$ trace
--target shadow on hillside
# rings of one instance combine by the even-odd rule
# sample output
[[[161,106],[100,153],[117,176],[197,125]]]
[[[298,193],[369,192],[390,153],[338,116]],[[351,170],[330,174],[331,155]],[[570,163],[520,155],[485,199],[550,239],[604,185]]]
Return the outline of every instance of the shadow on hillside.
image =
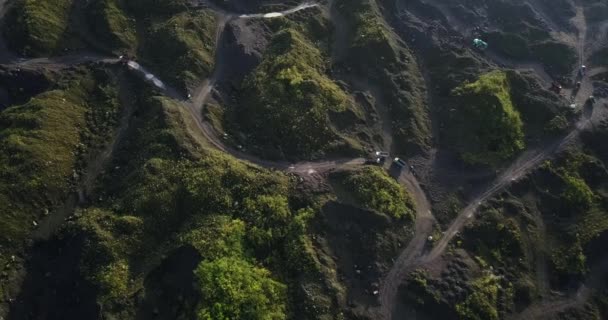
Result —
[[[144,285],[143,301],[139,307],[136,318],[141,320],[152,319],[165,319],[169,320],[181,318],[186,319],[192,319],[196,318],[196,308],[197,304],[200,300],[200,295],[195,286],[196,282],[194,271],[202,258],[196,249],[190,246],[185,246],[177,249],[161,262],[159,266],[147,276]]]
[[[22,320],[26,319],[49,320],[62,320],[99,319],[99,311],[96,302],[96,289],[80,275],[80,263],[82,248],[82,239],[73,237],[67,238],[60,238],[54,237],[50,240],[39,242],[33,245],[28,255],[30,259],[26,262],[26,275],[21,287],[20,294],[11,306],[7,320]]]

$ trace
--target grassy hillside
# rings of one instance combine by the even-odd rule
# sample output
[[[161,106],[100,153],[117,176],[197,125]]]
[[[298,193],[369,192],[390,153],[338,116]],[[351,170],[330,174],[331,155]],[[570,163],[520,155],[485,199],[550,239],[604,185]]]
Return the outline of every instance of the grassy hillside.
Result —
[[[68,28],[68,23],[70,14],[73,4],[73,0],[17,0],[8,14],[4,24],[4,34],[8,41],[9,46],[14,50],[22,54],[30,56],[40,56],[55,53],[63,49],[61,46],[65,39]]]
[[[104,179],[104,194],[91,207],[81,212],[81,218],[70,224],[69,234],[85,239],[84,255],[81,262],[84,277],[99,289],[98,302],[102,304],[105,313],[124,319],[134,319],[136,314],[174,318],[185,315],[200,319],[215,319],[223,317],[257,319],[285,319],[293,307],[287,296],[297,289],[299,279],[318,281],[316,264],[309,254],[310,250],[306,234],[307,225],[314,211],[307,207],[292,205],[290,197],[292,182],[285,175],[244,164],[227,155],[201,148],[191,128],[189,115],[177,102],[161,97],[150,97],[139,100],[140,114],[130,131],[132,138],[119,148],[113,168]],[[169,265],[184,266],[178,270],[170,269]],[[167,283],[165,279],[182,279]],[[145,292],[136,299],[136,292]]]
[[[392,218],[413,220],[414,216],[414,204],[410,195],[381,168],[375,167],[367,167],[357,171],[336,173],[334,176],[347,192],[351,193],[357,203],[364,208],[377,211],[385,214]]]
[[[202,78],[209,76],[213,69],[215,48],[216,24],[216,17],[212,12],[204,10],[193,12],[182,12],[169,17],[157,20],[151,25],[144,44],[140,49],[140,54],[143,59],[151,64],[151,69],[158,73],[162,79],[180,88],[184,89],[190,86],[198,85]]]
[[[339,0],[336,5],[341,14],[345,16],[349,24],[348,52],[345,58],[338,65],[343,64],[348,68],[352,68],[357,74],[368,79],[381,88],[386,101],[391,120],[391,125],[395,142],[395,146],[399,152],[414,152],[426,149],[430,146],[431,140],[430,124],[428,117],[428,110],[425,100],[425,89],[423,79],[414,57],[404,43],[397,40],[396,36],[386,25],[382,17],[375,11],[372,3],[367,0]]]
[[[167,83],[183,91],[199,84],[202,79],[208,77],[213,70],[217,27],[216,15],[211,10],[189,10],[184,1],[169,1],[143,0],[135,1],[113,0],[100,0],[91,2],[87,8],[86,14],[90,28],[97,38],[117,53],[124,53],[139,59],[141,63]]]
[[[512,103],[509,83],[505,73],[500,71],[496,71],[480,76],[476,82],[465,84],[453,90],[452,94],[459,100],[459,107],[454,110],[451,115],[453,122],[449,124],[451,128],[452,136],[446,138],[454,143],[454,148],[460,152],[464,160],[470,163],[476,163],[494,165],[512,157],[524,148],[524,142],[523,123],[518,112]]]
[[[122,0],[99,0],[91,2],[87,12],[91,29],[94,34],[112,47],[111,48],[118,50],[125,50],[130,51],[137,47],[137,38],[135,28],[135,21],[125,13],[126,6]]]
[[[330,121],[330,114],[339,114],[351,108],[352,102],[342,89],[325,75],[326,64],[320,51],[302,34],[292,29],[285,29],[275,35],[262,62],[244,82],[240,109],[234,111],[236,120],[240,127],[250,135],[251,143],[255,145],[270,148],[276,148],[282,151],[283,155],[290,157],[309,157],[324,152],[330,152],[344,143]]]
[[[10,256],[7,252],[19,252],[22,248],[23,242],[33,228],[33,222],[62,205],[77,180],[82,167],[82,158],[90,148],[98,146],[104,139],[114,124],[118,108],[116,89],[108,82],[109,78],[103,73],[87,73],[74,77],[67,76],[65,84],[56,89],[39,94],[23,105],[13,106],[0,113],[0,148],[2,150],[0,158],[0,243],[2,248],[1,265],[5,265]]]

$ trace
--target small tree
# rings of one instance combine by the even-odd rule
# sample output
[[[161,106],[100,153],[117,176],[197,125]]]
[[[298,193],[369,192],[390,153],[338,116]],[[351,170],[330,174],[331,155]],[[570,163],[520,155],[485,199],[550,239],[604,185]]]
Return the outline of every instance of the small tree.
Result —
[[[203,261],[196,270],[196,274],[202,297],[198,312],[198,319],[207,320],[249,319],[254,320],[276,320],[285,319],[285,285],[270,278],[269,270],[255,266],[241,258],[221,258],[211,261]]]

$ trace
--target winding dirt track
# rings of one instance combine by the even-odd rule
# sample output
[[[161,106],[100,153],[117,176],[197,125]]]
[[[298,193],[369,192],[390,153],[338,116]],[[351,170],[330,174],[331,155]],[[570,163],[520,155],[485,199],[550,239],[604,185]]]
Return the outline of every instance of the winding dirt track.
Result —
[[[605,109],[596,108],[595,110],[584,110],[581,118],[575,125],[571,132],[539,149],[525,152],[492,183],[463,209],[444,233],[443,237],[437,242],[431,252],[426,255],[422,255],[425,239],[421,235],[432,230],[425,230],[425,225],[421,222],[420,231],[417,222],[416,235],[413,240],[400,255],[397,261],[384,280],[380,292],[381,313],[384,319],[390,319],[394,317],[393,313],[397,291],[399,285],[407,273],[417,267],[431,264],[444,253],[451,241],[463,227],[475,219],[475,213],[484,202],[537,167],[543,162],[562,150],[577,138],[581,132],[593,125],[594,119],[605,118]],[[584,64],[585,58],[585,39],[587,28],[582,8],[578,5],[576,16],[572,19],[579,32],[577,38],[577,47],[580,58],[580,65]],[[545,71],[543,66],[539,63],[529,62],[522,63],[503,59],[490,55],[489,57],[494,59],[513,68],[535,71],[545,83],[551,83],[551,78]],[[593,91],[591,80],[588,76],[581,79],[581,88],[573,99],[581,109],[585,100]],[[468,28],[454,17],[442,5],[431,0],[436,7],[440,9],[455,30],[465,35],[468,34]],[[558,303],[561,308],[580,302],[582,298],[587,296],[586,291],[580,291],[576,296],[574,302],[565,300]],[[531,308],[531,310],[549,311],[557,309],[558,305],[547,305],[541,308]],[[590,75],[602,71],[598,69],[589,71]],[[520,319],[534,319],[525,315]],[[410,186],[409,190],[416,190]],[[416,204],[422,208],[423,204]],[[396,15],[401,15],[398,11]]]
[[[594,110],[594,112],[584,115],[576,124],[574,129],[568,134],[556,141],[537,151],[528,151],[518,158],[486,191],[482,193],[473,200],[470,205],[465,208],[448,229],[445,236],[440,240],[428,256],[423,259],[427,262],[435,259],[444,251],[447,244],[469,219],[472,219],[475,212],[481,203],[499,191],[524,175],[530,170],[537,166],[541,162],[562,149],[566,145],[574,140],[580,132],[590,126],[595,115],[599,115],[604,112]],[[582,7],[578,6],[576,15],[572,20],[579,30],[577,38],[576,36],[581,65],[584,63],[585,55],[585,38],[587,31],[586,24]],[[518,62],[498,57],[490,53],[489,57],[497,59],[505,64],[524,70],[531,69],[541,76],[542,81],[551,82],[551,77],[546,73],[541,65],[533,62]],[[448,13],[445,8],[441,5],[434,3],[452,24],[457,31],[467,34],[467,28],[460,22]],[[577,101],[585,101],[587,90],[580,90],[576,98]],[[605,68],[590,71],[590,74],[594,74]],[[590,84],[589,76],[583,80]]]
[[[474,219],[476,211],[483,202],[536,167],[543,161],[561,150],[563,146],[573,141],[581,131],[590,126],[596,112],[592,112],[577,123],[574,129],[569,134],[540,150],[526,152],[492,184],[469,204],[457,217],[430,253],[423,255],[426,238],[432,231],[434,221],[429,202],[415,177],[408,173],[401,174],[397,180],[412,193],[416,204],[416,217],[414,238],[399,255],[395,263],[382,282],[379,296],[382,314],[386,320],[390,318],[399,284],[412,267],[432,262],[443,254],[451,239],[468,223]],[[231,19],[270,18],[281,16],[318,5],[313,3],[306,3],[295,8],[278,13],[239,15],[216,10],[220,18],[216,36],[216,65],[213,74],[207,79],[193,92],[191,101],[177,96],[176,91],[166,88],[165,93],[180,100],[187,106],[200,130],[213,146],[238,158],[263,167],[278,169],[301,174],[330,170],[343,165],[363,164],[365,159],[338,159],[333,161],[289,163],[263,160],[225,145],[210,125],[202,120],[202,108],[208,99],[223,71],[224,63],[220,48],[225,26]],[[0,56],[0,60],[8,65],[27,67],[61,68],[72,65],[95,61],[99,62],[116,63],[119,59],[93,54],[79,54],[77,55],[53,58],[21,59],[10,56]],[[0,0],[0,13],[3,13],[6,0]],[[585,48],[582,40],[581,51]],[[0,42],[0,50],[4,46]]]
[[[392,176],[396,177],[398,182],[410,193],[414,201],[416,214],[415,219],[415,232],[413,238],[397,257],[393,265],[381,283],[379,291],[379,300],[382,312],[386,317],[386,310],[382,306],[391,306],[393,298],[397,291],[401,281],[407,273],[409,264],[421,255],[428,237],[432,233],[435,220],[431,211],[431,205],[415,176],[408,170],[400,171],[395,168],[388,168]],[[394,147],[389,113],[380,89],[368,81],[350,74],[342,76],[343,80],[351,85],[357,90],[367,92],[374,98],[377,110],[382,120],[382,132],[385,150],[392,151]],[[330,1],[328,10],[330,18],[335,26],[334,42],[332,48],[332,61],[339,61],[348,49],[347,41],[348,37],[348,31],[345,20],[341,15],[334,1]]]

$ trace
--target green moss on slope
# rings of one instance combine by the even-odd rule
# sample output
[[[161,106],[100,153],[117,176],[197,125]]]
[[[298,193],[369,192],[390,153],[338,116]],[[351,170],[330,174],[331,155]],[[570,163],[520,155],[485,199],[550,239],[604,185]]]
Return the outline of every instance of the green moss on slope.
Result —
[[[491,274],[480,277],[471,283],[472,291],[463,302],[456,305],[455,309],[459,319],[474,320],[498,320],[499,318],[497,307],[500,286],[497,277]]]
[[[198,319],[203,320],[230,319],[242,319],[263,320],[270,319],[277,320],[286,319],[285,296],[286,286],[273,280],[267,270],[253,265],[245,260],[234,258],[221,258],[216,260],[203,262],[198,266],[196,273],[203,300],[199,306]]]
[[[88,12],[92,26],[92,31],[100,38],[107,42],[114,49],[122,49],[131,50],[137,47],[137,39],[135,29],[134,21],[127,16],[123,3],[119,0],[100,0],[92,2],[90,9]]]
[[[69,80],[65,86],[36,96],[23,105],[10,107],[0,114],[0,190],[0,240],[2,256],[7,257],[9,249],[14,254],[22,249],[25,239],[33,228],[33,222],[46,212],[52,211],[63,203],[70,192],[81,164],[82,156],[90,148],[102,142],[113,125],[118,111],[118,106],[115,88],[106,84],[105,76],[96,76],[88,73]]]
[[[431,143],[431,132],[427,106],[425,100],[425,88],[423,79],[414,57],[404,43],[388,28],[381,15],[376,13],[375,4],[368,0],[339,0],[336,4],[341,13],[347,20],[350,26],[348,41],[348,52],[342,63],[351,68],[359,75],[372,81],[381,88],[384,99],[387,103],[386,107],[389,111],[396,151],[404,153],[421,151],[429,148]]]
[[[605,186],[603,182],[608,176],[608,172],[601,162],[589,155],[579,152],[569,152],[554,161],[546,163],[541,170],[541,175],[537,179],[542,182],[538,187],[541,193],[545,193],[541,204],[543,213],[546,217],[551,241],[551,264],[561,279],[569,277],[579,277],[587,272],[587,258],[585,248],[595,239],[608,229],[608,219],[606,215]]]
[[[397,219],[403,218],[413,220],[414,216],[414,204],[410,195],[382,169],[377,167],[365,167],[367,168],[350,173],[345,176],[339,175],[340,182],[354,197],[357,202],[362,206],[368,209],[375,210]]]
[[[46,55],[57,52],[60,48],[66,32],[68,28],[68,22],[73,0],[20,0],[15,3],[6,20],[4,28],[4,33],[13,49],[25,55]]]
[[[313,154],[331,149],[339,139],[338,135],[332,127],[329,118],[329,112],[337,113],[346,111],[350,103],[346,95],[335,83],[324,75],[325,63],[320,52],[300,33],[292,29],[287,29],[278,33],[273,39],[270,47],[263,61],[245,81],[242,101],[246,101],[236,116],[238,122],[244,130],[249,133],[255,144],[265,146],[279,148],[285,155],[309,157]]]
[[[153,25],[146,41],[141,50],[142,58],[151,62],[152,69],[156,70],[165,81],[183,89],[196,84],[203,78],[209,76],[213,68],[215,47],[216,23],[216,16],[210,11],[205,10],[190,13],[185,11]]]
[[[188,263],[199,267],[171,277],[193,277],[198,280],[193,294],[191,281],[170,285],[175,295],[163,296],[158,303],[161,310],[181,310],[179,314],[173,312],[167,317],[176,318],[181,314],[198,314],[201,319],[240,318],[257,319],[286,318],[287,304],[285,285],[292,271],[303,277],[309,272],[306,255],[306,227],[310,214],[309,210],[293,208],[289,202],[290,183],[287,176],[242,163],[227,155],[199,147],[189,129],[189,115],[180,104],[167,98],[151,97],[140,100],[141,114],[133,123],[130,140],[117,150],[117,166],[107,178],[104,199],[93,204],[71,228],[72,233],[83,235],[87,244],[82,262],[86,276],[100,289],[99,301],[107,313],[122,319],[132,318],[138,303],[132,297],[146,285],[145,299],[150,299],[167,288],[158,277],[166,272],[161,265],[170,262],[173,253],[185,248],[196,253]]]
[[[459,99],[459,107],[452,112],[451,116],[453,121],[450,125],[451,136],[446,138],[453,142],[455,147],[461,154],[464,160],[471,163],[477,163],[495,165],[514,156],[524,148],[524,141],[523,124],[519,114],[512,103],[509,84],[505,72],[495,71],[480,76],[476,82],[463,85],[453,90],[452,94]]]
[[[525,245],[522,238],[522,233],[517,221],[512,218],[503,216],[503,213],[495,209],[488,209],[481,213],[479,219],[465,230],[465,238],[464,245],[472,251],[477,256],[494,266],[504,265],[513,267],[518,266],[518,264],[524,256]]]

